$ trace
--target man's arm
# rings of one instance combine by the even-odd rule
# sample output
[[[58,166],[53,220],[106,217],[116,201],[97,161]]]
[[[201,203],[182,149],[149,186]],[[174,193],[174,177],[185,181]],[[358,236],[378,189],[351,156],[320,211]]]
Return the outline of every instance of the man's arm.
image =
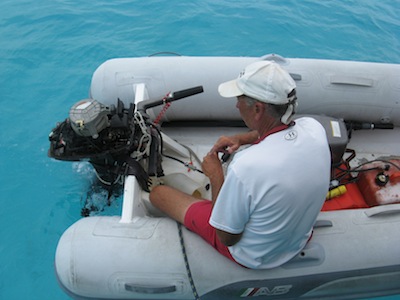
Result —
[[[238,242],[241,238],[242,237],[242,233],[238,234],[234,234],[230,233],[217,229],[216,228],[216,232],[218,237],[222,243],[226,246],[232,246]]]
[[[212,203],[214,207],[217,197],[224,182],[224,176],[221,161],[219,160],[217,152],[211,152],[205,156],[203,160],[202,168],[206,176],[208,176],[210,180],[211,189],[212,197]],[[222,230],[216,229],[217,236],[224,245],[228,246],[232,246],[238,242],[242,238],[242,233],[238,234],[233,234]]]

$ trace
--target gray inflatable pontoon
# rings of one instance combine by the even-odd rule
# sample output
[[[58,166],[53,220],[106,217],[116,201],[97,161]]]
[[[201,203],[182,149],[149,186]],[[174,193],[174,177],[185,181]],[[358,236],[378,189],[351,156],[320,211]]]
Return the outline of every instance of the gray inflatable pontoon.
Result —
[[[50,156],[62,160],[89,160],[103,183],[111,185],[122,183],[124,190],[121,216],[96,216],[83,218],[67,229],[60,239],[55,256],[55,268],[60,285],[74,299],[247,299],[252,296],[261,299],[355,299],[400,293],[400,65],[394,64],[285,58],[275,55],[260,57],[149,57],[112,59],[102,64],[93,75],[89,99],[80,102],[72,108],[63,128],[59,126],[50,133]],[[267,270],[251,270],[243,268],[223,257],[197,236],[163,215],[150,204],[142,179],[146,174],[154,183],[159,182],[176,187],[188,193],[206,198],[210,195],[207,178],[200,172],[200,160],[222,134],[227,135],[245,130],[232,100],[220,98],[217,91],[218,84],[236,77],[247,64],[260,59],[278,61],[296,80],[298,95],[298,114],[310,115],[320,121],[326,129],[333,157],[332,195],[329,195],[315,225],[312,239],[298,256],[280,267]],[[156,132],[148,120],[156,120],[162,132]],[[125,172],[113,172],[109,166],[110,161]]]

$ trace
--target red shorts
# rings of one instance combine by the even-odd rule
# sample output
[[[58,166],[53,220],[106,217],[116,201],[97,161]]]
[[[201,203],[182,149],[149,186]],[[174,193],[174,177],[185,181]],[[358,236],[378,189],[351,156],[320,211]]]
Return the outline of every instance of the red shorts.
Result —
[[[209,220],[211,215],[212,209],[212,202],[208,200],[204,200],[202,201],[196,202],[189,207],[186,213],[184,221],[184,225],[191,231],[196,233],[200,236],[208,243],[224,256],[235,262],[236,262],[230,253],[228,247],[221,243],[216,234],[216,229],[209,224]]]

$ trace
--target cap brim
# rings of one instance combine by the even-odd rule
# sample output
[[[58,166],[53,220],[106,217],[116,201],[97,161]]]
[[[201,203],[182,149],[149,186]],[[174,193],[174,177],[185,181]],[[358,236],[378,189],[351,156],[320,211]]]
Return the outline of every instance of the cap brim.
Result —
[[[240,90],[237,85],[237,79],[229,81],[223,83],[219,85],[218,90],[221,96],[226,98],[235,97],[242,95],[243,95],[243,91]]]

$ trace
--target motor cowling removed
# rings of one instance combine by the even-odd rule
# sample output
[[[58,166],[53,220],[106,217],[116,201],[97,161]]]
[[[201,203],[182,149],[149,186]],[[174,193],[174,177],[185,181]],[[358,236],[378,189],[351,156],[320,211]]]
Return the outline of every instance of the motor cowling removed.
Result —
[[[148,126],[144,125],[145,119],[135,120],[134,105],[125,110],[123,102],[119,101],[117,107],[113,106],[108,107],[92,99],[83,99],[71,107],[68,118],[58,124],[51,132],[49,136],[50,144],[48,155],[58,160],[69,161],[78,161],[87,160],[93,165],[100,181],[106,185],[113,185],[121,182],[122,175],[133,174],[142,177],[141,183],[143,188],[147,190],[147,182],[148,176],[142,165],[137,162],[146,158],[148,154],[152,137]],[[142,127],[137,123],[143,122]]]

